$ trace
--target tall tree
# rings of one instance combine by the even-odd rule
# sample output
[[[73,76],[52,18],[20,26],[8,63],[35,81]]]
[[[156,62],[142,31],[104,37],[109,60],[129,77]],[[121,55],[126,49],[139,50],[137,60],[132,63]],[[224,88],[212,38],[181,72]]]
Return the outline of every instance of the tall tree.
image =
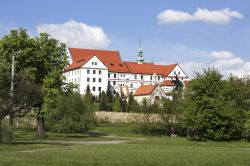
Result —
[[[100,99],[99,104],[99,110],[102,111],[107,111],[108,109],[108,98],[105,92],[103,90],[101,94],[99,101]]]
[[[235,113],[232,108],[232,104],[226,100],[223,96],[223,92],[225,87],[225,82],[222,78],[222,76],[217,70],[213,69],[206,69],[203,74],[197,73],[195,79],[191,81],[185,96],[186,104],[186,111],[185,115],[186,125],[189,130],[191,135],[195,135],[201,138],[207,139],[220,140],[228,140],[234,138],[235,134],[235,128],[234,124],[237,119],[235,119]]]
[[[119,93],[116,93],[116,95],[114,99],[113,100],[112,107],[113,109],[112,110],[116,112],[120,112],[121,110],[121,99]]]
[[[37,37],[34,38],[30,37],[24,29],[17,30],[12,30],[10,34],[5,36],[1,39],[0,52],[1,59],[5,59],[9,63],[11,62],[11,58],[13,54],[15,54],[16,64],[16,73],[19,73],[21,71],[29,71],[29,78],[33,80],[39,87],[42,87],[40,93],[42,97],[40,101],[40,106],[37,112],[38,132],[38,136],[43,137],[45,136],[44,119],[44,115],[48,110],[48,106],[53,100],[57,94],[59,94],[62,89],[63,82],[63,78],[62,74],[63,70],[67,64],[66,48],[64,44],[61,43],[57,40],[50,38],[48,34],[42,33]]]

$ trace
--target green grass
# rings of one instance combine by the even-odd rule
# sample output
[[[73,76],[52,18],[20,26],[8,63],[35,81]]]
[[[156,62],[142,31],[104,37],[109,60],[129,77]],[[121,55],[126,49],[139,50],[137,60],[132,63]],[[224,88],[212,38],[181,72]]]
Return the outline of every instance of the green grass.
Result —
[[[39,143],[35,144],[18,144],[8,145],[4,144],[0,145],[0,165],[18,165],[16,166],[51,165],[65,166],[72,165],[102,165],[106,166],[119,165],[133,165],[137,166],[148,165],[205,165],[213,165],[217,166],[232,165],[250,165],[250,143],[245,141],[219,142],[208,141],[204,142],[196,141],[192,141],[185,138],[178,137],[173,139],[169,137],[158,137],[146,136],[134,133],[132,128],[132,124],[117,124],[109,126],[102,125],[96,128],[96,131],[103,132],[104,134],[113,138],[101,137],[88,137],[83,134],[72,134],[64,135],[52,133],[48,133],[47,140],[53,139],[58,140],[111,140],[122,137],[145,138],[144,140],[134,141],[127,144],[113,145],[71,145],[49,144],[43,144]],[[16,139],[37,140],[35,130],[25,129],[15,129],[15,135]]]
[[[57,149],[48,149],[41,151],[35,151],[31,153],[27,152],[13,151],[0,152],[1,165],[20,165],[18,166],[27,165],[65,165],[63,166],[72,165],[105,165],[109,166],[116,165],[134,165],[138,166],[143,165],[217,165],[250,165],[250,149],[215,147],[196,147],[180,146],[158,145],[125,144],[121,145],[93,145],[89,146],[79,145],[67,146]],[[22,147],[27,145],[18,145]]]

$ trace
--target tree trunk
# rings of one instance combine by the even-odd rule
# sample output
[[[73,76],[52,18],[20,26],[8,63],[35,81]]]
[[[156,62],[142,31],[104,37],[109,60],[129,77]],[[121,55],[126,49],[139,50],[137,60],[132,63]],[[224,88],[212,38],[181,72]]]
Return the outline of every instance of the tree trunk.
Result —
[[[2,119],[0,117],[0,144],[2,141]]]
[[[10,114],[9,117],[9,124],[8,137],[8,143],[12,143],[13,139],[13,115]]]
[[[38,114],[37,117],[37,136],[40,138],[45,138],[45,129],[44,118],[44,114]]]

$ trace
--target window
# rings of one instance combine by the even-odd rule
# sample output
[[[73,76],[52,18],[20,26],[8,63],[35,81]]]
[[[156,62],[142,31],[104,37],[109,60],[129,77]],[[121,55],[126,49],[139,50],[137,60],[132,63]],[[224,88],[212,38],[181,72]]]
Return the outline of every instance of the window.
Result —
[[[75,84],[76,82],[76,77],[75,79]]]
[[[130,87],[133,88],[133,84],[130,84]]]
[[[114,78],[116,78],[116,74],[114,74]]]
[[[137,75],[134,75],[134,79],[137,79]]]
[[[176,75],[176,71],[174,71],[175,76]]]
[[[98,91],[101,92],[101,87],[98,87]]]
[[[143,79],[143,75],[141,75],[141,81]]]
[[[96,78],[93,78],[93,82],[96,82]]]
[[[108,78],[110,78],[110,74],[108,72]]]
[[[110,85],[110,81],[108,81],[108,85]]]
[[[113,90],[113,94],[116,94],[116,92],[117,91]]]
[[[97,62],[95,62],[95,65],[97,65]]]
[[[87,82],[90,82],[90,78],[88,76],[87,78]]]
[[[101,75],[102,71],[100,69],[99,71],[99,75]]]
[[[80,78],[78,76],[78,84],[80,82]]]
[[[92,87],[92,90],[95,91],[95,87]]]
[[[92,65],[94,65],[94,62],[92,62]]]
[[[87,70],[87,74],[90,74],[90,70]]]
[[[158,80],[160,80],[160,76],[158,76]]]
[[[180,71],[178,71],[178,75],[180,75]]]
[[[116,85],[116,81],[113,81],[113,85]]]
[[[96,74],[96,70],[93,70],[93,74]]]
[[[102,79],[100,78],[98,80],[100,83]]]
[[[80,72],[80,68],[78,71],[78,75]]]
[[[152,80],[152,76],[150,76],[150,80]]]

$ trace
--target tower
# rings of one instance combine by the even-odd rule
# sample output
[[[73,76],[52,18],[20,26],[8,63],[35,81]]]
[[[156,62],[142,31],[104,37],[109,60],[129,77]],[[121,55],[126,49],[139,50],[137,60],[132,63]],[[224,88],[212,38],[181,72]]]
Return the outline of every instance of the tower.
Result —
[[[143,52],[141,46],[141,40],[138,42],[140,43],[140,47],[138,51],[137,63],[139,64],[143,64],[144,62],[143,56]]]

